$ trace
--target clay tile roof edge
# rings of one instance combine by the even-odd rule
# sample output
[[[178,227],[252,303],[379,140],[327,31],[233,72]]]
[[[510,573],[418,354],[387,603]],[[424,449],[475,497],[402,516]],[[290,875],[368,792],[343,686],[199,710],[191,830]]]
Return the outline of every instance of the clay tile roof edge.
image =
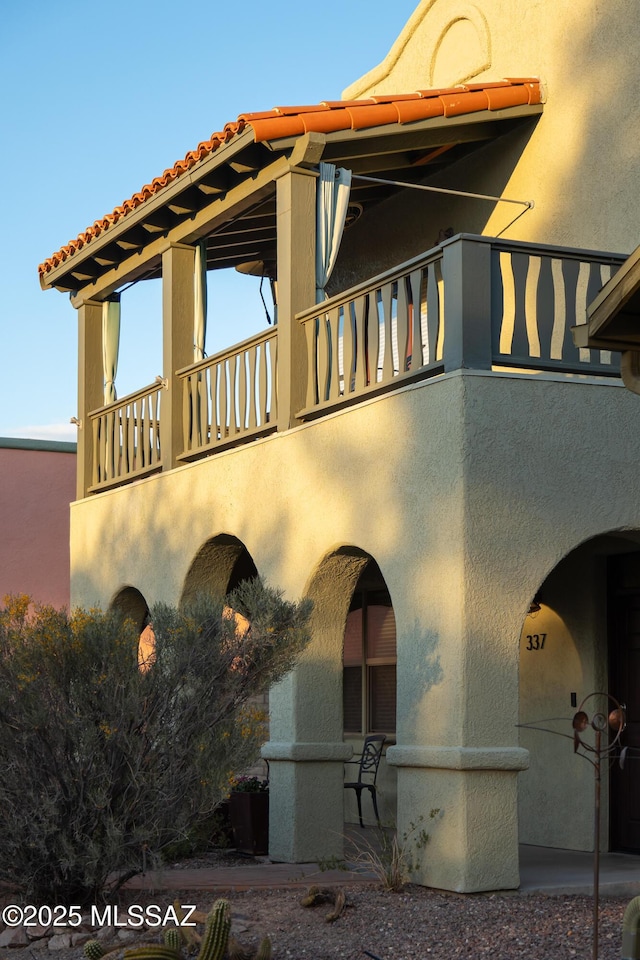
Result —
[[[281,106],[269,111],[241,114],[235,122],[227,123],[222,131],[214,132],[208,140],[200,142],[195,150],[191,151],[110,213],[100,219],[38,266],[38,272],[42,278],[150,199],[157,195],[199,163],[241,134],[247,127],[251,128],[255,142],[295,135],[311,130],[326,131],[348,129],[353,126],[358,129],[389,124],[395,104],[399,123],[444,113],[474,113],[496,104],[522,103],[535,104],[544,102],[544,94],[539,79],[530,78],[509,78],[496,82],[472,84],[392,95],[383,95],[350,101],[324,101],[317,105]],[[427,110],[414,108],[410,101],[430,100],[434,107]],[[514,90],[513,102],[508,93],[509,87]]]

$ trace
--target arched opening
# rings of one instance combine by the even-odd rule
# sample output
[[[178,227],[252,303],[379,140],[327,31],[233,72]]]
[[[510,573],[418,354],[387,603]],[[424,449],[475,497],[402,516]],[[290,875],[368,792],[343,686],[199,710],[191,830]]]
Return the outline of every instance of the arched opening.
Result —
[[[148,605],[142,593],[131,585],[120,590],[111,601],[110,608],[119,612],[123,617],[132,620],[139,632],[138,655],[138,665],[141,670],[147,670],[152,663],[155,655],[155,638],[150,620],[150,614]]]
[[[199,549],[190,566],[184,582],[180,600],[181,606],[199,596],[224,597],[245,580],[253,579],[258,576],[257,568],[249,552],[243,543],[233,535],[220,534],[206,541]],[[255,712],[256,722],[264,723],[265,730],[268,730],[269,692],[252,698],[249,705]],[[236,772],[247,775],[268,776],[268,766],[259,759],[250,769]]]
[[[396,728],[396,634],[395,619],[390,595],[378,564],[370,557],[363,568],[353,591],[345,628],[343,647],[343,726],[345,735],[383,734],[394,737]]]
[[[220,534],[207,541],[198,551],[185,578],[181,598],[181,604],[191,600],[200,594],[215,596],[224,596],[243,581],[257,576],[258,572],[254,562],[246,547],[238,538],[227,534]]]
[[[149,608],[143,594],[137,589],[131,586],[128,586],[121,589],[112,599],[109,608],[118,611],[125,618],[133,621],[141,634],[148,622],[149,614]]]
[[[548,575],[533,596],[520,636],[519,723],[535,724],[555,733],[520,728],[520,745],[529,751],[530,767],[519,775],[519,839],[521,844],[581,851],[593,850],[593,767],[573,751],[572,718],[582,700],[592,692],[608,693],[628,704],[631,722],[624,736],[628,745],[635,735],[635,722],[640,730],[640,699],[629,694],[640,688],[640,532],[602,535],[577,546]],[[640,796],[640,774],[631,763],[623,772],[613,763],[610,778],[602,777],[602,832],[604,849],[640,851],[640,822],[630,796]]]
[[[358,547],[343,546],[324,558],[313,576],[307,592],[314,604],[311,623],[313,655],[322,663],[327,685],[326,695],[312,706],[316,725],[322,722],[335,738],[349,742],[356,757],[361,752],[364,739],[368,733],[383,733],[387,738],[384,748],[395,741],[396,717],[396,630],[391,597],[379,565],[371,555]],[[377,780],[380,816],[383,823],[395,823],[396,807],[396,771],[382,759]],[[359,823],[354,791],[345,791],[345,823]],[[364,823],[375,823],[372,806],[366,795],[363,800]],[[346,779],[352,780],[356,768],[349,764]]]

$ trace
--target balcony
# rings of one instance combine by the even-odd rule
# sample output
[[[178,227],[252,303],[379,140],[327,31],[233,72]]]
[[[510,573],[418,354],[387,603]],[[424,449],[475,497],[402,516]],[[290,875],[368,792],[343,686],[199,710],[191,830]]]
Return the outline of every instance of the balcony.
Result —
[[[461,234],[422,255],[296,315],[303,337],[290,338],[289,369],[278,358],[278,343],[284,329],[275,327],[211,357],[173,372],[181,394],[181,423],[173,426],[179,437],[177,462],[189,462],[283,429],[278,418],[278,394],[296,371],[302,370],[306,389],[304,405],[295,411],[298,423],[318,419],[337,409],[461,368],[486,370],[549,371],[557,374],[619,377],[619,362],[610,352],[574,347],[570,327],[586,322],[586,307],[625,259],[614,254],[517,242]],[[89,493],[96,493],[172,467],[162,457],[162,409],[167,380],[159,381],[89,414],[92,437]]]

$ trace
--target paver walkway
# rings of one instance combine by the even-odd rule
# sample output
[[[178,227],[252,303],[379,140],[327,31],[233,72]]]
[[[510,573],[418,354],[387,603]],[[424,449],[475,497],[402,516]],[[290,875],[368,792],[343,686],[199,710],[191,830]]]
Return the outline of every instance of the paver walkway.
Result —
[[[164,890],[219,890],[242,891],[251,889],[307,887],[314,884],[323,885],[337,885],[370,884],[376,882],[373,874],[339,869],[321,870],[316,863],[300,864],[271,863],[267,861],[238,866],[227,866],[204,868],[166,869],[136,876],[125,885],[129,888],[149,891]]]
[[[131,879],[126,886],[130,888],[152,892],[162,890],[218,890],[243,891],[251,889],[308,887],[313,884],[324,885],[348,885],[377,883],[373,874],[360,869],[340,870],[321,870],[317,863],[297,864],[272,863],[265,858],[245,865],[196,868],[168,868],[139,875]],[[536,847],[521,847],[520,858],[521,893],[569,894],[591,894],[593,887],[593,854]],[[622,854],[602,854],[600,869],[600,889],[602,895],[633,897],[640,894],[640,858]]]

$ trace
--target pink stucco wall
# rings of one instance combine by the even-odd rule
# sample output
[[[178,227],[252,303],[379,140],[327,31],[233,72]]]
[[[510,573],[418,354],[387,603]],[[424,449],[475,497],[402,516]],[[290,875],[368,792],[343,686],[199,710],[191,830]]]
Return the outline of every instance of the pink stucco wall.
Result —
[[[75,498],[75,475],[76,467],[75,444],[0,439],[0,602],[9,593],[29,594],[35,601],[60,607],[70,605],[69,503]]]

